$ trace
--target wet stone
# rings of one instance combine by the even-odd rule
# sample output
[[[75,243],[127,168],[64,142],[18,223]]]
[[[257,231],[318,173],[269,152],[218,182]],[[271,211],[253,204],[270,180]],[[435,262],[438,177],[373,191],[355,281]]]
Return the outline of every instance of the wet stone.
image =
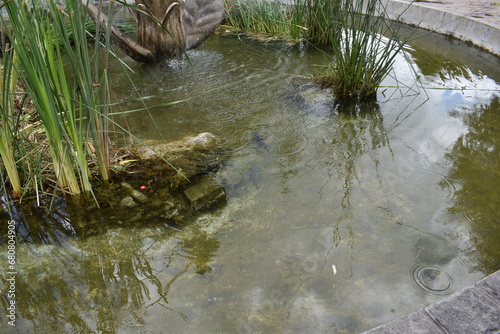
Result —
[[[130,196],[125,196],[120,202],[121,207],[126,208],[132,208],[137,206],[138,204],[138,203],[134,201],[134,199]]]
[[[198,182],[187,189],[184,192],[194,210],[206,209],[218,204],[226,199],[226,194],[224,188],[214,180],[209,177],[204,177],[198,181]]]
[[[373,329],[363,333],[364,334],[392,334],[401,333],[424,334],[442,334],[442,332],[431,319],[421,312],[416,312],[405,317],[393,321],[387,324]]]
[[[168,219],[175,219],[179,214],[179,209],[175,204],[170,201],[166,201],[163,208],[165,213],[161,214],[161,217]]]
[[[301,80],[297,80],[296,85],[296,91],[293,100],[304,110],[313,114],[324,115],[335,113],[335,101],[330,90],[322,88],[321,86],[309,81]]]
[[[122,182],[121,184],[122,186],[129,194],[133,199],[142,204],[146,203],[148,200],[147,196],[135,189],[129,184],[125,182]]]
[[[500,271],[497,271],[497,272],[483,279],[477,283],[478,286],[492,297],[496,299],[496,300],[500,302]]]
[[[69,237],[83,238],[102,233],[115,226],[134,226],[141,227],[170,225],[179,227],[187,225],[209,210],[215,210],[225,203],[226,196],[224,188],[212,180],[230,154],[230,150],[221,147],[218,139],[209,133],[186,136],[173,142],[148,142],[149,149],[154,150],[154,154],[143,148],[142,155],[136,154],[134,147],[121,148],[120,154],[129,158],[133,163],[125,169],[115,171],[106,187],[97,184],[95,194],[99,206],[91,204],[93,199],[88,199],[89,205],[80,205],[83,203],[70,203],[63,199],[39,198],[44,206],[39,206],[32,202],[25,201],[12,209],[13,213],[20,212],[12,218],[19,222],[18,232],[26,241],[59,244]],[[47,209],[51,204],[53,209]]]

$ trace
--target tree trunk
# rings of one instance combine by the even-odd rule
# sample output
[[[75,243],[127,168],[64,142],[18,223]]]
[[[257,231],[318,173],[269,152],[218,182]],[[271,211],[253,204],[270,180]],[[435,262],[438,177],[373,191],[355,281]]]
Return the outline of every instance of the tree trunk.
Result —
[[[88,3],[88,11],[92,19],[100,25],[103,30],[111,29],[111,36],[115,43],[128,55],[135,60],[141,62],[157,62],[163,59],[179,57],[188,49],[196,48],[210,35],[223,18],[224,8],[224,0],[136,0],[135,7],[132,12],[137,22],[137,28],[138,42],[133,40],[122,32],[115,26],[108,27],[109,23],[106,15],[98,10],[96,6]]]
[[[142,46],[120,31],[116,26],[113,25],[110,27],[111,37],[116,44],[129,56],[135,60],[139,62],[153,62],[155,58],[153,54],[147,49]],[[100,12],[96,6],[92,4],[88,4],[88,12],[90,17],[98,24],[99,24],[104,31],[107,31],[109,23],[107,17],[104,13]]]
[[[182,0],[177,1],[171,0],[136,0],[137,11],[136,13],[137,23],[138,43],[143,47],[150,51],[156,61],[165,58],[180,57],[186,49],[186,36],[182,20]]]

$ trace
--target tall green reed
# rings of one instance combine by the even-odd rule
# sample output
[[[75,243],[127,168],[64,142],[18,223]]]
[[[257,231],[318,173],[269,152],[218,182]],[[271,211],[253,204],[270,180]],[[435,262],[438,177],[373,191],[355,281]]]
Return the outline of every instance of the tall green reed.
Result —
[[[86,16],[86,7],[80,0],[66,0],[64,8],[59,7],[55,1],[50,0],[42,2],[33,1],[29,4],[12,1],[5,3],[9,21],[11,46],[18,62],[15,70],[26,87],[27,91],[35,106],[42,123],[48,144],[58,188],[74,195],[91,192],[89,160],[95,153],[100,169],[101,178],[107,180],[109,176],[108,170],[107,103],[109,97],[106,73],[95,61],[101,49],[101,39],[97,37],[92,53],[87,45],[88,32],[85,28]]]
[[[340,0],[295,0],[293,5],[296,11],[300,13],[300,18],[302,16],[303,24],[306,28],[306,37],[309,42],[315,45],[326,45],[331,43],[336,36],[340,33],[343,28],[343,24],[342,20],[339,20],[339,12],[341,9],[341,4]]]
[[[21,187],[21,182],[17,166],[14,141],[16,137],[16,132],[17,126],[14,122],[14,116],[13,112],[14,106],[14,97],[12,93],[16,91],[17,79],[16,73],[13,69],[14,57],[13,52],[5,52],[3,58],[2,75],[0,83],[0,120],[1,124],[0,133],[0,155],[9,180],[11,185],[14,198],[20,198],[22,190]],[[10,48],[10,44],[3,44],[1,50],[6,50]]]
[[[327,56],[329,60],[329,64],[324,71],[316,76],[316,80],[320,83],[333,88],[335,96],[340,99],[370,99],[376,97],[376,90],[392,68],[396,57],[403,49],[405,42],[398,39],[398,28],[387,19],[378,0],[333,0],[339,3],[339,9],[333,14],[332,21],[336,23],[340,29],[332,30],[329,37],[329,45],[331,49],[331,55]],[[315,0],[322,2],[331,0]]]
[[[315,76],[316,81],[321,84],[333,88],[334,94],[338,99],[353,98],[371,98],[376,96],[376,90],[392,68],[396,55],[403,51],[404,43],[398,39],[398,28],[387,19],[381,2],[376,0],[295,0],[290,4],[269,0],[236,0],[236,2],[227,4],[226,22],[242,30],[306,39],[312,45],[328,49],[324,53],[328,63],[323,72]],[[279,25],[279,29],[269,28]]]
[[[285,38],[300,39],[303,28],[301,25],[302,21],[302,17],[297,17],[298,11],[294,11],[293,7],[283,5],[280,1],[258,0],[237,0],[233,2],[226,1],[226,12],[225,19],[227,24],[237,29],[247,32],[252,32]]]

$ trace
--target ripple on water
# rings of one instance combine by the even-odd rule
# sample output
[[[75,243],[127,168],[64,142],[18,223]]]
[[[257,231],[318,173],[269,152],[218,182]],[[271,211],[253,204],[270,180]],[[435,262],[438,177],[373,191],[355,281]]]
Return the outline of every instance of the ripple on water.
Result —
[[[303,122],[303,118],[299,117],[295,117],[287,120],[290,124],[289,126],[283,127],[277,131],[275,133],[271,144],[275,155],[281,157],[293,157],[304,151],[309,145],[312,135],[311,130]],[[296,115],[292,115],[291,118]]]
[[[304,333],[307,332],[311,332],[311,331],[316,329],[318,321],[316,317],[314,316],[304,316],[299,318],[297,321],[297,330]]]
[[[452,276],[443,269],[437,266],[431,266],[423,264],[418,264],[413,266],[410,272],[410,277],[413,284],[420,290],[426,293],[437,295],[444,295],[449,294],[453,291],[454,283]]]
[[[276,152],[279,156],[292,156],[296,155],[304,150],[307,146],[308,140],[306,136],[302,133],[296,133],[295,136],[289,138],[283,137],[279,137],[274,144]]]

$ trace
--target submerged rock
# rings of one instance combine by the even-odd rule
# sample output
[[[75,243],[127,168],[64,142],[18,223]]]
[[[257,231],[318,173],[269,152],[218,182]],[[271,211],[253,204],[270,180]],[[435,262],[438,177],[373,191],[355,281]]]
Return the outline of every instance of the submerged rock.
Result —
[[[180,207],[174,203],[170,201],[166,201],[164,204],[163,209],[164,212],[160,216],[167,219],[173,219],[177,221],[179,221],[180,213]]]
[[[319,115],[329,115],[337,112],[335,100],[333,97],[331,90],[322,87],[310,81],[304,80],[298,80],[294,83],[295,89],[292,100],[295,101],[299,108],[309,113]]]
[[[206,132],[191,136],[187,136],[175,141],[170,142],[156,141],[145,141],[143,145],[135,146],[129,149],[142,159],[154,159],[160,156],[169,159],[178,159],[180,155],[187,153],[192,153],[198,151],[207,151],[216,150],[220,143],[219,139],[211,133]]]
[[[228,155],[228,151],[222,148],[220,140],[212,134],[207,132],[194,135],[186,136],[178,140],[170,142],[154,141],[146,141],[143,145],[125,148],[139,158],[143,163],[148,164],[147,169],[157,174],[162,174],[162,176],[169,179],[172,187],[179,187],[198,175],[214,170],[221,165]]]
[[[120,202],[121,207],[126,208],[132,208],[138,206],[138,203],[134,201],[134,199],[130,196],[125,196]]]
[[[210,133],[199,133],[201,134],[186,136],[176,141],[168,142],[151,141],[145,142],[146,146],[131,147],[127,148],[139,162],[132,174],[124,174],[120,184],[121,188],[127,192],[120,205],[129,209],[120,220],[132,223],[130,217],[139,217],[141,224],[165,221],[169,224],[184,224],[197,217],[201,211],[216,208],[225,203],[226,195],[224,188],[211,177],[214,172],[219,170],[227,155],[227,151],[221,148],[219,139]],[[113,213],[118,216],[122,213]],[[134,214],[140,212],[139,216]]]
[[[139,191],[135,189],[129,184],[126,182],[122,182],[121,185],[133,199],[142,204],[148,202],[148,197]]]
[[[225,201],[226,197],[225,189],[213,179],[209,177],[204,177],[196,183],[185,190],[184,193],[187,197],[191,205],[194,210],[206,209],[211,207],[220,202]]]

